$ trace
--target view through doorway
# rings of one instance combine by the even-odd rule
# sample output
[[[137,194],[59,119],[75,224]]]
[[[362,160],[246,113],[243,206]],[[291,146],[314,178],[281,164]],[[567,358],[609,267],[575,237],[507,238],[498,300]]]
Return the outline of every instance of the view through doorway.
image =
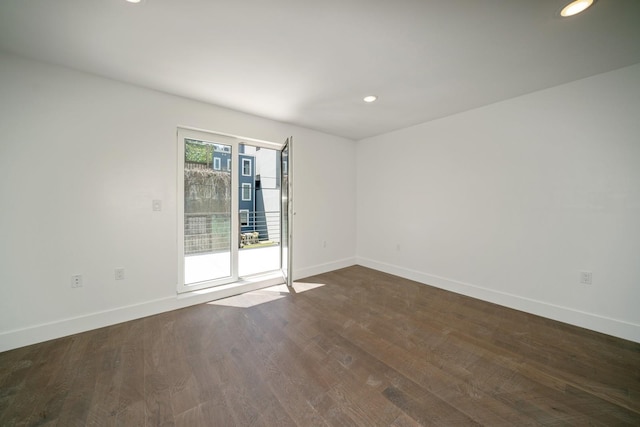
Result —
[[[281,187],[290,185],[288,177],[289,162],[288,145],[278,145],[259,141],[250,141],[217,134],[186,129],[178,129],[178,139],[182,174],[179,188],[183,189],[182,200],[183,211],[179,214],[181,250],[181,281],[177,289],[182,292],[231,283],[248,277],[281,270],[286,279],[286,271],[289,264],[288,243],[288,212],[283,215],[283,205],[287,209],[289,192]],[[283,157],[284,146],[288,149]]]

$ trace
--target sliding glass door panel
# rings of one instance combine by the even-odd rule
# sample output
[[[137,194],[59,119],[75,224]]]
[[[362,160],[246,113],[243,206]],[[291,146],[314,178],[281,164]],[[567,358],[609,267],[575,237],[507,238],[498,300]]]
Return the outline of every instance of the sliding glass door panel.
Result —
[[[179,188],[184,209],[179,214],[179,233],[181,257],[179,291],[187,291],[229,283],[237,280],[237,251],[233,249],[237,243],[237,214],[237,195],[234,189],[237,185],[237,176],[234,172],[237,166],[236,154],[238,144],[234,139],[187,129],[179,129],[178,135],[182,174],[179,174]]]

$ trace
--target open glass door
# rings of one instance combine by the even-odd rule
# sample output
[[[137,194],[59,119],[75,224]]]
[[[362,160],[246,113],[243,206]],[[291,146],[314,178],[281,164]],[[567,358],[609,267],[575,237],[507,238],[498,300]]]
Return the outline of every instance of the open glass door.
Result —
[[[292,154],[292,146],[293,138],[289,137],[286,141],[281,151],[281,216],[282,220],[281,231],[281,269],[286,285],[290,287],[293,285],[292,268],[292,262],[293,254],[292,250],[293,230],[293,218],[294,214],[293,205]]]
[[[177,180],[179,269],[178,292],[188,292],[237,282],[279,280],[280,269],[287,285],[292,286],[292,232],[293,208],[291,138],[283,145],[178,127],[178,175]]]

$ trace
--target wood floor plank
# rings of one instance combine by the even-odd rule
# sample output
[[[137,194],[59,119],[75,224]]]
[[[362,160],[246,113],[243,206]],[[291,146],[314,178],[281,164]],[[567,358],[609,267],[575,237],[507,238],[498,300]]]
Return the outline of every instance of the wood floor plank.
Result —
[[[65,338],[28,347],[28,353],[11,365],[7,365],[6,369],[10,369],[10,375],[2,375],[8,383],[3,383],[1,395],[9,395],[11,399],[0,416],[3,425],[13,425],[20,422],[28,423],[45,422],[56,419],[68,388],[68,384],[71,380],[72,373],[64,370],[64,360],[75,339]],[[43,389],[51,390],[46,394],[38,392]],[[4,384],[9,385],[6,389]],[[21,349],[16,350],[22,353]],[[5,366],[2,362],[0,366]]]
[[[101,329],[80,334],[74,346],[71,347],[71,351],[67,356],[70,363],[66,365],[73,374],[68,377],[73,379],[65,387],[65,396],[57,417],[57,425],[82,426],[87,424],[87,419],[90,412],[100,363],[101,350],[106,336],[106,329]]]
[[[0,425],[193,426],[356,426],[485,425],[489,426],[640,425],[640,344],[626,341],[462,296],[362,267],[355,266],[311,277],[291,292],[281,288],[236,297],[228,303],[204,304],[0,353]]]
[[[520,415],[511,413],[510,408],[500,408],[500,403],[485,399],[482,405],[475,404],[472,393],[465,394],[466,383],[429,362],[429,358],[422,354],[415,355],[399,347],[382,340],[360,325],[352,324],[342,330],[348,339],[363,342],[356,336],[350,335],[352,330],[357,330],[368,333],[371,338],[367,340],[367,344],[362,344],[364,348],[381,358],[382,363],[388,367],[395,367],[395,371],[388,371],[387,376],[393,378],[393,384],[403,383],[404,387],[412,388],[412,393],[417,399],[428,391],[433,392],[437,396],[445,396],[450,399],[452,394],[443,394],[447,392],[453,392],[453,396],[464,396],[463,405],[459,408],[466,413],[472,413],[481,419],[492,420],[510,420],[510,424],[526,425],[528,420]],[[402,373],[404,372],[413,379],[419,379],[424,388],[410,381]],[[453,369],[457,369],[454,363],[451,363]],[[469,376],[465,370],[464,377]]]
[[[255,351],[255,365],[258,370],[257,374],[264,380],[290,419],[298,425],[327,425],[318,412],[310,402],[316,399],[318,395],[323,393],[325,389],[316,381],[317,375],[312,375],[314,371],[302,368],[300,362],[306,356],[298,349],[294,351],[285,351],[281,350],[288,344],[290,349],[293,343],[285,343],[284,334],[268,331],[262,340],[250,342]],[[261,316],[257,316],[257,320],[262,320]]]

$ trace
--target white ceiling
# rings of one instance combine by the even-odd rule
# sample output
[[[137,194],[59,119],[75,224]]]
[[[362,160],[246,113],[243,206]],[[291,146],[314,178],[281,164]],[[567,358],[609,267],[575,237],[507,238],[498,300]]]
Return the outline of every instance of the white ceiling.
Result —
[[[246,112],[355,139],[383,133],[640,62],[640,0],[600,0],[583,14],[565,20],[556,14],[567,0],[145,0],[136,6],[121,0],[0,0],[0,49],[25,56]],[[364,104],[361,97],[373,93],[380,97],[375,104]]]

